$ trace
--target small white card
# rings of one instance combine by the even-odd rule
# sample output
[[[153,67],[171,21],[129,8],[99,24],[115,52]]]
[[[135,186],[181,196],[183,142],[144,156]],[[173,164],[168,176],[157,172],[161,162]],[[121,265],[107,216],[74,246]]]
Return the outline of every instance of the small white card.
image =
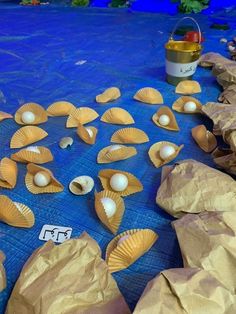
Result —
[[[45,241],[52,240],[52,241],[57,243],[61,243],[69,239],[70,239],[72,232],[72,228],[68,227],[59,226],[51,225],[44,225],[41,230],[39,237],[40,240]]]

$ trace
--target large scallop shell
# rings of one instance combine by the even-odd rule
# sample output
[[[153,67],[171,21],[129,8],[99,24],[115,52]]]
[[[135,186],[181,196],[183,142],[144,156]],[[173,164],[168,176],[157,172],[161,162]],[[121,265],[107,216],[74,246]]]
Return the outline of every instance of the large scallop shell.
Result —
[[[204,125],[199,125],[191,129],[192,136],[196,142],[202,150],[208,153],[212,152],[216,147],[217,145],[217,141],[214,135],[209,131],[208,131]]]
[[[30,163],[43,164],[49,162],[53,160],[53,156],[51,152],[48,148],[41,146],[29,146],[29,147],[22,149],[19,151],[11,155],[11,159],[12,159],[18,162],[26,163]]]
[[[129,147],[122,145],[111,145],[104,148],[98,153],[97,160],[98,163],[109,163],[121,160],[124,160],[129,158],[137,154],[137,151],[135,147]],[[116,149],[115,150],[112,148],[116,147]]]
[[[12,115],[2,111],[0,111],[0,122],[4,120],[5,119],[9,119],[14,117]]]
[[[71,111],[66,123],[66,127],[69,128],[78,127],[79,124],[86,124],[94,120],[99,116],[97,112],[94,110],[88,107],[81,107]]]
[[[72,110],[76,109],[76,107],[71,103],[67,101],[58,101],[53,103],[47,108],[48,117],[49,116],[65,116],[69,115]]]
[[[95,143],[98,130],[97,129],[97,128],[91,126],[87,127],[85,127],[82,125],[80,123],[77,129],[77,135],[86,143],[92,145]],[[92,138],[87,130],[88,129],[92,131]]]
[[[40,105],[36,103],[27,103],[23,105],[16,111],[15,116],[15,120],[18,124],[23,125],[29,124],[33,125],[37,125],[46,122],[48,119],[47,113],[45,109]],[[25,112],[27,111],[31,112],[35,114],[35,121],[31,123],[24,123],[21,118],[23,113]]]
[[[158,238],[158,235],[153,231],[149,229],[132,229],[124,232],[116,236],[108,245],[106,251],[106,261],[108,265],[109,269],[111,273],[119,271],[128,267],[132,264],[139,258],[147,252],[151,248]],[[122,242],[118,244],[119,240],[124,237],[125,237]]]
[[[114,133],[111,138],[111,142],[116,143],[138,144],[144,143],[149,141],[149,137],[148,136],[143,130],[136,128],[122,128]]]
[[[157,89],[149,87],[145,87],[147,88],[143,88],[139,90],[138,90],[134,96],[134,99],[144,103],[151,104],[163,104],[163,98],[161,94]]]
[[[94,181],[91,177],[83,175],[75,178],[71,181],[69,185],[69,189],[71,192],[72,193],[76,195],[84,195],[88,193],[93,189],[94,185]]]
[[[118,99],[121,95],[119,88],[115,87],[111,87],[107,89],[103,92],[103,93],[96,96],[96,101],[99,103],[106,103]]]
[[[135,123],[133,118],[130,114],[129,112],[124,109],[118,107],[114,107],[110,109],[108,109],[103,115],[102,114],[101,121],[112,124],[121,124],[126,125]]]
[[[6,274],[5,269],[3,265],[3,263],[5,260],[5,255],[2,250],[1,252],[0,250],[0,294],[6,287]]]
[[[172,108],[173,110],[181,113],[190,114],[202,113],[201,108],[202,110],[202,103],[201,105],[200,101],[193,97],[187,96],[183,96],[181,97],[180,97],[173,103]],[[184,106],[187,101],[193,101],[196,105],[196,110],[193,112],[189,112],[184,110]]]
[[[17,166],[16,162],[15,162],[10,159],[6,157],[0,161],[0,187],[11,189],[12,189],[15,187],[17,180],[18,169]]]
[[[187,80],[179,82],[177,86],[176,85],[175,93],[181,94],[188,95],[199,93],[201,92],[201,88],[200,84],[196,81],[190,80]]]
[[[174,114],[170,108],[166,106],[163,106],[158,109],[158,110],[152,117],[153,122],[158,126],[165,129],[173,131],[179,131],[179,127],[178,125]],[[165,126],[159,123],[159,119],[161,115],[167,115],[170,119],[170,120],[169,124]]]
[[[48,133],[42,129],[36,126],[25,126],[16,131],[13,135],[11,139],[10,146],[10,148],[19,148],[29,145],[38,141],[44,138],[48,135]]]

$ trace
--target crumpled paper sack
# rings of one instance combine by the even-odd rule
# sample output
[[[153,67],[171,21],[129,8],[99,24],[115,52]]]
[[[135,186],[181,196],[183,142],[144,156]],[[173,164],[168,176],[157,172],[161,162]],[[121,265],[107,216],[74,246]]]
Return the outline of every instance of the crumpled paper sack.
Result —
[[[6,314],[112,314],[128,314],[130,311],[114,280],[110,274],[106,264],[101,258],[101,252],[99,247],[96,242],[84,232],[78,239],[71,239],[59,245],[55,245],[51,240],[35,251],[24,266],[11,295],[7,307]]]
[[[230,149],[220,148],[218,147],[213,151],[211,155],[214,161],[218,168],[222,168],[223,169],[227,172],[231,174],[236,175],[236,152],[232,152]]]

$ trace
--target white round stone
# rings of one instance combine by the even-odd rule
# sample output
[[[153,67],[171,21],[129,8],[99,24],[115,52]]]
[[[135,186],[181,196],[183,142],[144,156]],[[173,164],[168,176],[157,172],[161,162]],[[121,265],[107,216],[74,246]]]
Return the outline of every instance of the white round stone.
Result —
[[[100,198],[102,199],[100,200],[104,208],[106,214],[108,218],[111,218],[116,212],[116,204],[112,199],[107,197],[102,197],[104,198]]]
[[[168,115],[164,114],[160,116],[159,119],[159,123],[164,126],[166,126],[170,123],[170,119]]]
[[[126,175],[119,173],[117,173],[113,175],[110,180],[110,185],[113,190],[116,191],[120,192],[125,190],[127,188],[128,184],[128,179]]]
[[[123,147],[120,145],[113,145],[109,148],[109,152],[117,150]]]
[[[187,112],[192,112],[196,111],[197,107],[195,102],[191,101],[189,101],[185,103],[184,106],[184,111]]]
[[[119,245],[127,239],[128,239],[130,235],[124,235],[124,236],[120,238],[117,244],[117,247]]]
[[[89,128],[85,128],[91,138],[93,137],[93,131]]]
[[[161,147],[160,151],[159,155],[160,154],[161,159],[165,160],[169,158],[169,157],[175,153],[175,148],[173,146],[169,145],[165,145]]]
[[[34,181],[35,185],[39,186],[40,187],[44,187],[48,185],[50,181],[50,179],[49,175],[45,172],[44,171],[40,171],[34,175]]]
[[[22,122],[28,124],[33,123],[35,120],[35,114],[33,112],[29,111],[25,111],[25,113],[24,111],[21,117]]]

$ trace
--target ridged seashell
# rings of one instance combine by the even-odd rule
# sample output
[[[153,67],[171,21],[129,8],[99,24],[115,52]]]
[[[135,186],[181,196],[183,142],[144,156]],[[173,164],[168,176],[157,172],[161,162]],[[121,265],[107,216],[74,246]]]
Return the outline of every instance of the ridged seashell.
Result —
[[[172,108],[173,110],[181,113],[190,114],[202,113],[201,108],[202,110],[202,103],[201,105],[200,101],[193,97],[187,96],[183,96],[181,97],[180,97],[173,103]],[[191,101],[195,103],[196,105],[196,110],[194,112],[186,111],[184,110],[184,106],[187,101]]]
[[[81,107],[71,111],[66,123],[66,127],[69,128],[78,127],[79,124],[86,124],[94,120],[99,116],[97,112],[94,110],[88,107]]]
[[[217,141],[214,135],[209,131],[208,131],[204,125],[199,125],[191,129],[192,135],[192,136],[196,142],[202,150],[208,153],[212,152],[216,147],[217,145]]]
[[[125,208],[124,202],[122,198],[116,193],[110,191],[104,190],[100,192],[95,194],[95,209],[98,216],[101,222],[114,234],[118,231],[120,225],[122,220]],[[114,215],[112,217],[108,218],[103,205],[101,201],[102,198],[109,198],[113,200],[115,202],[116,206],[116,211]]]
[[[99,172],[98,176],[101,181],[104,190],[108,190],[116,193],[120,195],[121,196],[127,196],[135,193],[140,192],[143,190],[143,186],[141,182],[133,175],[127,172],[119,170],[111,169],[104,169]],[[128,184],[127,188],[123,191],[114,191],[111,186],[110,184],[110,180],[113,175],[118,173],[126,176],[128,180]]]
[[[155,105],[159,104],[163,104],[163,98],[161,94],[157,89],[149,87],[145,87],[147,88],[143,88],[139,90],[138,90],[134,96],[134,99],[140,101],[144,103],[151,104],[155,104]]]
[[[96,96],[96,102],[101,103],[106,103],[118,99],[121,95],[119,88],[115,87],[111,87],[107,89],[106,89],[103,93]]]
[[[9,189],[13,189],[15,186],[17,181],[17,177],[18,171],[17,164],[9,158],[5,157],[0,162],[0,187],[1,187]]]
[[[112,124],[119,124],[126,125],[135,123],[133,118],[130,114],[129,112],[124,109],[118,107],[114,107],[110,109],[109,109],[102,115],[101,120],[101,121]]]
[[[122,128],[114,133],[111,138],[111,142],[115,143],[140,144],[150,141],[148,136],[143,130],[136,128]]]
[[[15,116],[15,120],[18,124],[22,125],[26,125],[30,124],[31,125],[37,125],[46,122],[48,119],[47,113],[45,109],[40,105],[36,103],[27,103],[23,105],[16,111]],[[35,115],[35,119],[34,121],[30,123],[26,123],[23,121],[22,120],[22,115],[24,112],[28,112],[28,111],[33,113]]]
[[[137,151],[135,147],[129,147],[122,145],[111,145],[104,148],[98,153],[97,160],[98,163],[109,163],[121,160],[124,160],[129,158],[137,154]],[[120,146],[120,148],[113,150],[111,149],[115,146]]]
[[[0,111],[0,122],[6,119],[9,119],[14,117],[12,115],[2,111]]]
[[[64,137],[60,140],[59,144],[60,148],[65,149],[71,146],[72,146],[73,142],[73,139],[70,137]]]
[[[2,195],[0,195],[0,220],[12,226],[17,227],[29,228],[33,226],[35,221],[34,215],[31,209],[25,205],[17,202],[13,202],[11,199],[6,196]]]
[[[39,127],[35,126],[25,126],[16,131],[13,135],[11,139],[10,146],[10,148],[19,148],[29,145],[38,141],[44,138],[48,135],[48,133]]]
[[[163,106],[158,109],[158,110],[152,117],[153,122],[158,126],[165,129],[173,131],[179,131],[179,127],[178,125],[174,114],[170,108],[166,106]],[[170,121],[168,125],[164,125],[160,124],[159,119],[161,115],[166,115],[169,117]]]
[[[67,101],[58,101],[53,103],[47,108],[48,117],[49,116],[65,116],[69,115],[72,110],[76,109],[76,107],[71,103]]]
[[[77,135],[86,143],[92,145],[95,143],[98,130],[94,127],[90,126],[89,127],[85,127],[82,125],[80,123],[77,129]],[[90,130],[90,133],[89,133],[88,129]],[[90,136],[90,134],[91,132],[92,136]]]
[[[0,250],[0,294],[6,287],[6,274],[5,269],[3,265],[3,263],[5,260],[5,255],[2,250],[1,252]]]
[[[51,161],[54,159],[52,154],[50,150],[47,148],[43,146],[29,146],[29,147],[22,149],[19,151],[11,155],[11,159],[12,159],[18,162],[25,163],[30,163],[43,164]]]
[[[148,152],[149,156],[150,159],[156,168],[158,168],[168,163],[176,158],[180,151],[184,146],[185,145],[182,145],[178,146],[173,143],[165,141],[161,141],[156,143],[151,146]],[[167,158],[168,159],[163,160],[160,156],[160,150],[162,146],[163,146],[166,145],[174,147],[175,151],[176,152]]]
[[[200,84],[196,81],[190,80],[187,80],[179,82],[177,86],[176,85],[175,93],[188,95],[192,94],[199,93],[201,92],[201,88]]]
[[[56,179],[53,175],[53,173],[48,169],[31,163],[27,165],[27,173],[25,177],[25,183],[27,188],[30,192],[34,194],[51,193],[55,193],[63,191],[63,185],[58,181]],[[41,187],[37,186],[34,182],[34,176],[41,171],[46,172],[50,178],[50,182],[47,186]]]
[[[153,231],[149,229],[132,229],[124,232],[116,236],[108,245],[106,251],[106,261],[108,265],[109,269],[111,273],[119,271],[128,267],[132,264],[149,250],[158,239],[158,235]],[[122,242],[118,244],[119,240],[124,237],[126,237]]]
[[[89,176],[80,176],[75,178],[70,182],[69,187],[69,189],[73,194],[78,195],[84,195],[88,193],[93,189],[94,185],[94,180]]]

